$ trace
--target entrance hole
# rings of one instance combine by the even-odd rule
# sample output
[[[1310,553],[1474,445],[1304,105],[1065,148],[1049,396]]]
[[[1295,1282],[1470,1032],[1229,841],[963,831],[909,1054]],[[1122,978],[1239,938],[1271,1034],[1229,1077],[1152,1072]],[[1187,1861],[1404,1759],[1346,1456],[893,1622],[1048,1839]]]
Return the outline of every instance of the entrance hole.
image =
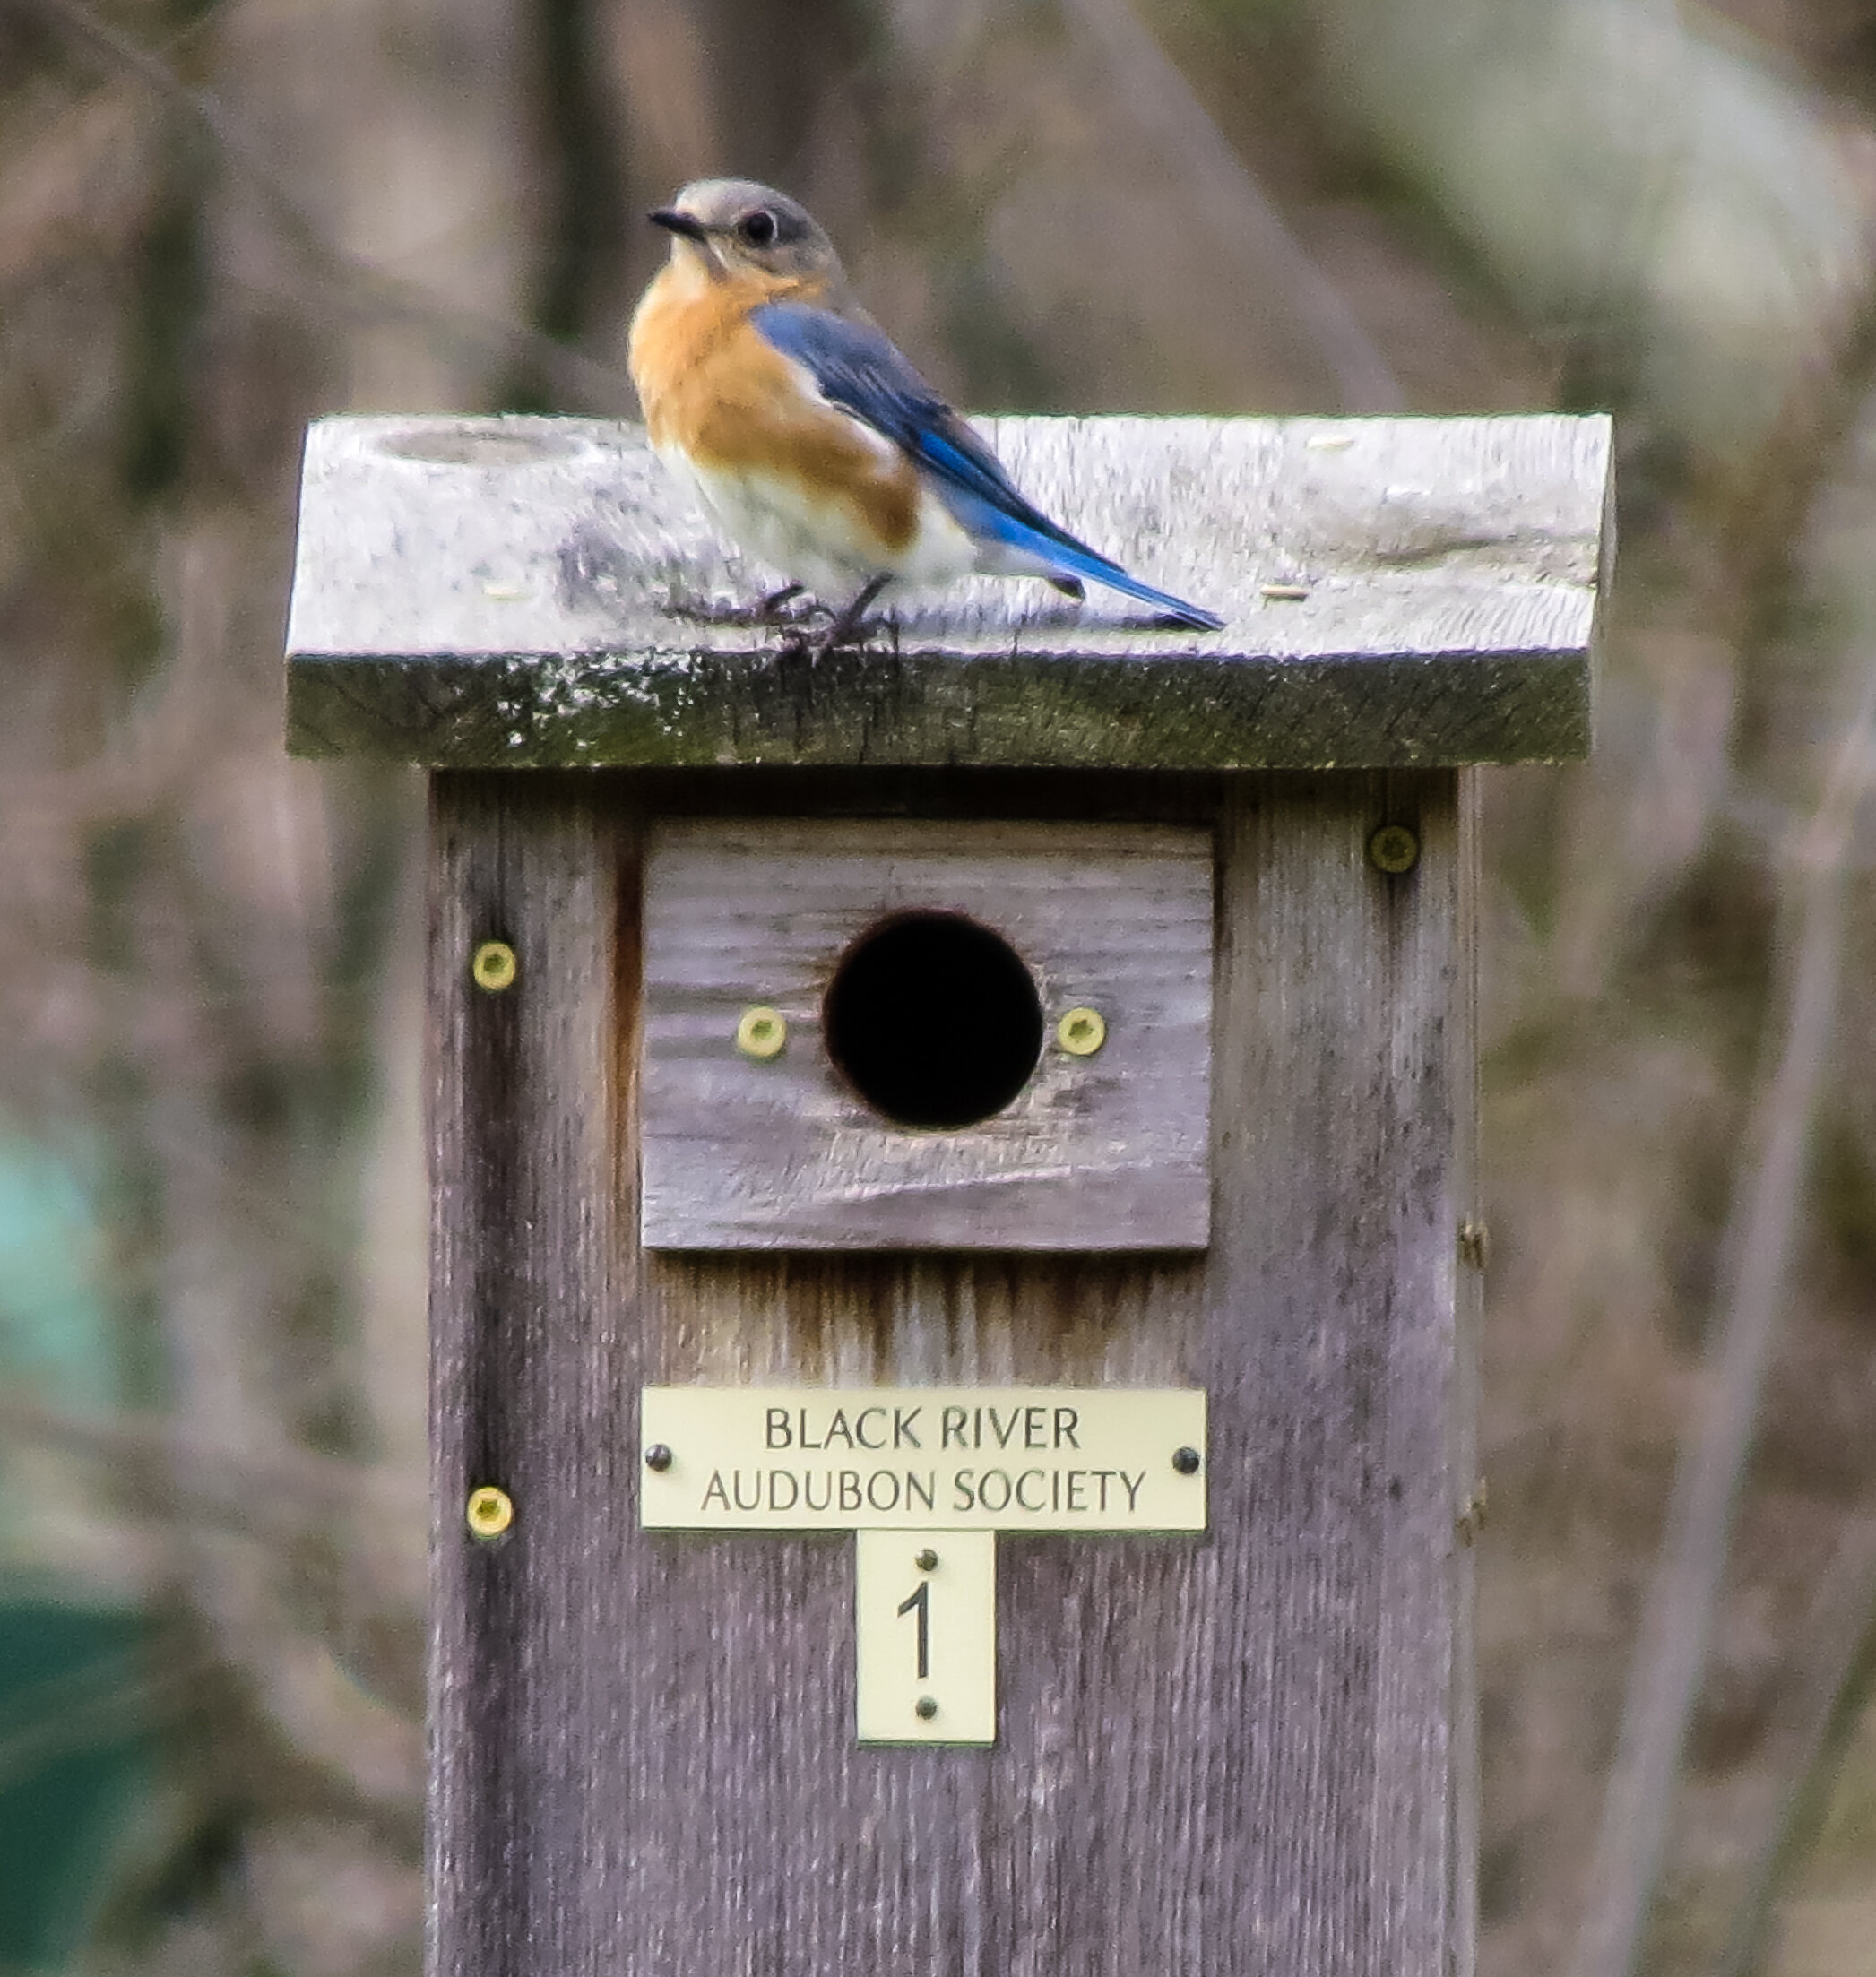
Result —
[[[900,1126],[953,1130],[981,1122],[1008,1106],[1026,1084],[1041,1056],[1044,1016],[1033,979],[1017,954],[998,934],[959,914],[916,911],[894,918],[859,939],[842,960],[826,993],[823,1035],[834,1062],[869,1107]]]

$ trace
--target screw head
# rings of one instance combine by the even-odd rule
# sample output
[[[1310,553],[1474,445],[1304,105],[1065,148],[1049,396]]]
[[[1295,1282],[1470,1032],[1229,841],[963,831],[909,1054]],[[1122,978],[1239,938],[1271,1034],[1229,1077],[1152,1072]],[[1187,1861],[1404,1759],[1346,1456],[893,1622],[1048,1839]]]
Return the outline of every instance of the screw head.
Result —
[[[645,1449],[644,1458],[647,1467],[656,1472],[663,1472],[671,1467],[673,1460],[673,1452],[667,1445],[654,1444]]]
[[[780,1054],[786,1043],[787,1022],[778,1010],[767,1006],[752,1006],[744,1010],[739,1022],[736,1036],[737,1048],[746,1056],[760,1060],[772,1058]]]
[[[928,1722],[935,1718],[938,1712],[938,1705],[935,1698],[928,1696],[919,1697],[914,1705],[915,1714],[921,1720]]]
[[[518,976],[518,961],[513,947],[504,941],[492,940],[480,943],[474,952],[471,963],[471,977],[476,985],[487,993],[499,993],[512,986]]]
[[[488,1541],[500,1536],[512,1526],[515,1514],[513,1500],[503,1489],[486,1484],[471,1490],[465,1504],[465,1521],[471,1534],[479,1540]]]
[[[1391,875],[1403,875],[1414,866],[1420,854],[1420,842],[1415,833],[1404,824],[1383,824],[1369,839],[1368,850],[1370,860],[1380,871]]]
[[[1105,1041],[1106,1027],[1102,1015],[1092,1007],[1078,1006],[1067,1011],[1057,1024],[1057,1040],[1063,1051],[1076,1057],[1087,1057],[1099,1052]]]
[[[1172,1456],[1172,1466],[1179,1474],[1189,1476],[1197,1473],[1201,1465],[1201,1458],[1198,1451],[1191,1446],[1181,1446],[1175,1451]]]
[[[915,1563],[921,1571],[929,1573],[936,1569],[939,1562],[938,1556],[935,1550],[927,1547],[920,1550],[915,1556]]]

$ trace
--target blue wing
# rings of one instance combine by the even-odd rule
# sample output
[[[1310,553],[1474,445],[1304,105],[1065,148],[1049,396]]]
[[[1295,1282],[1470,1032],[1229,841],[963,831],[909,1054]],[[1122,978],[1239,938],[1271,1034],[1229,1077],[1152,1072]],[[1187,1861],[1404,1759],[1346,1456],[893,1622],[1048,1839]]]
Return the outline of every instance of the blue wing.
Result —
[[[766,342],[811,372],[824,397],[892,440],[914,461],[960,525],[971,535],[1065,585],[1091,580],[1147,604],[1163,616],[1190,629],[1219,629],[1222,619],[1146,584],[1056,524],[1022,495],[993,454],[878,329],[800,303],[776,302],[756,308],[749,319]]]

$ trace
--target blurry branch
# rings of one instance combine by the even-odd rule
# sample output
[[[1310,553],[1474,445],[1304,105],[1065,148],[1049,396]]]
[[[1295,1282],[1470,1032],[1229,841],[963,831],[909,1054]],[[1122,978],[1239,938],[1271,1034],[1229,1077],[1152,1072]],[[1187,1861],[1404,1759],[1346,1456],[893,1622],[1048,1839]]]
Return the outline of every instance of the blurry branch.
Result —
[[[13,833],[42,837],[48,829],[79,830],[109,823],[126,815],[146,811],[200,784],[221,762],[245,759],[252,751],[248,738],[238,731],[214,736],[204,718],[206,694],[184,666],[173,664],[163,670],[152,692],[143,696],[106,750],[72,766],[9,774],[6,808],[0,812],[0,850],[5,850]]]
[[[424,1731],[420,1711],[409,1714],[359,1685],[325,1646],[305,1635],[283,1604],[270,1626],[222,1626],[219,1632],[229,1662],[246,1670],[261,1707],[287,1740],[296,1756],[312,1765],[356,1800],[420,1825],[425,1775]]]
[[[0,1719],[0,1791],[14,1789],[58,1758],[144,1736],[163,1715],[187,1705],[211,1666],[203,1654],[173,1651],[145,1651],[114,1655],[102,1664],[83,1667],[75,1673],[29,1684]]]
[[[1854,1705],[1867,1687],[1876,1641],[1876,1519],[1863,1516],[1850,1520],[1820,1580],[1820,1590],[1798,1641],[1796,1675],[1786,1692],[1790,1699],[1769,1728],[1768,1740],[1777,1740],[1782,1789],[1756,1841],[1725,1942],[1710,1977],[1751,1977],[1759,1964],[1770,1914],[1810,1819],[1830,1784],[1845,1737],[1854,1722]]]
[[[1854,148],[1816,99],[1737,46],[1703,34],[1688,10],[1647,0],[1309,0],[1324,40],[1318,72],[1336,107],[1473,246],[1517,306],[1617,376],[1647,414],[1701,445],[1749,464],[1805,393],[1824,384],[1839,358],[1872,273],[1871,203]]]
[[[97,91],[90,101],[69,108],[9,160],[0,184],[0,282],[28,281],[58,253],[79,208],[94,237],[104,239],[109,250],[121,252],[145,194],[134,168],[136,135],[131,83]],[[99,199],[100,180],[108,188]]]
[[[336,1516],[362,1510],[420,1516],[425,1488],[420,1475],[405,1475],[368,1460],[343,1462],[281,1440],[264,1450],[210,1445],[167,1419],[117,1412],[107,1417],[85,1416],[20,1398],[0,1399],[0,1434],[11,1441],[57,1448],[91,1458],[108,1469],[128,1498],[148,1501],[152,1519],[172,1524],[178,1498],[205,1521],[221,1523],[245,1536],[291,1537],[330,1524]]]
[[[328,1535],[364,1511],[378,1525],[402,1514],[414,1528],[425,1515],[423,1478],[375,1463],[341,1462],[281,1441],[264,1451],[211,1446],[164,1420],[125,1415],[97,1420],[8,1398],[0,1402],[0,1434],[91,1457],[108,1468],[122,1498],[147,1503],[151,1535],[199,1549],[207,1525],[243,1541],[246,1567],[224,1551],[196,1582],[191,1604],[216,1639],[217,1654],[144,1663],[142,1679],[117,1684],[106,1696],[74,1697],[39,1720],[40,1691],[34,1694],[35,1721],[15,1732],[0,1718],[0,1788],[11,1770],[31,1765],[102,1734],[101,1699],[110,1702],[114,1725],[199,1695],[203,1676],[218,1665],[242,1671],[249,1696],[297,1755],[356,1801],[406,1815],[421,1796],[421,1731],[410,1714],[359,1685],[306,1624],[304,1579],[290,1596],[272,1589],[275,1553]],[[125,1508],[119,1518],[130,1527],[135,1514]]]
[[[1735,783],[1725,791],[1718,810],[1729,829],[1769,857],[1779,844],[1790,842],[1795,825],[1790,807],[1773,795]],[[1868,871],[1876,868],[1876,817],[1865,816],[1848,847],[1846,862],[1853,871]]]
[[[1572,1977],[1631,1977],[1656,1884],[1684,1740],[1697,1698],[1741,1482],[1752,1442],[1763,1377],[1778,1321],[1812,1118],[1831,1038],[1843,945],[1849,848],[1860,807],[1876,776],[1876,652],[1865,652],[1856,708],[1833,759],[1817,809],[1788,853],[1783,919],[1795,923],[1796,946],[1777,1064],[1759,1101],[1747,1145],[1758,1150],[1757,1164],[1742,1175],[1727,1223],[1707,1407],[1682,1447],[1658,1559],[1651,1576],[1571,1967]]]
[[[147,85],[161,99],[189,115],[212,139],[226,168],[261,199],[281,238],[321,284],[295,291],[294,300],[367,321],[405,320],[442,336],[454,350],[523,360],[568,402],[597,411],[615,410],[627,401],[628,389],[621,374],[520,323],[498,319],[448,303],[419,285],[387,273],[330,241],[280,182],[269,162],[212,93],[191,87],[164,59],[77,0],[0,0],[0,7],[35,16]]]
[[[1292,235],[1255,177],[1231,146],[1176,64],[1168,57],[1127,0],[1060,0],[1070,22],[1097,48],[1114,78],[1114,94],[1185,179],[1196,214],[1258,280],[1278,281],[1283,298],[1337,380],[1344,412],[1397,413],[1406,405],[1403,389],[1343,297]]]

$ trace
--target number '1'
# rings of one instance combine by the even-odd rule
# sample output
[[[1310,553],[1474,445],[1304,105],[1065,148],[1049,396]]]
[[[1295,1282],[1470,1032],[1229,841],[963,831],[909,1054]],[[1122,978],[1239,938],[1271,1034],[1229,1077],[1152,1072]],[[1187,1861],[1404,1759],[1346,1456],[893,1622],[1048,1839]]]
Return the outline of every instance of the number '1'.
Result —
[[[929,1679],[929,1581],[921,1581],[912,1595],[896,1609],[896,1617],[902,1617],[910,1612],[916,1611],[916,1635],[917,1678],[921,1680]]]

